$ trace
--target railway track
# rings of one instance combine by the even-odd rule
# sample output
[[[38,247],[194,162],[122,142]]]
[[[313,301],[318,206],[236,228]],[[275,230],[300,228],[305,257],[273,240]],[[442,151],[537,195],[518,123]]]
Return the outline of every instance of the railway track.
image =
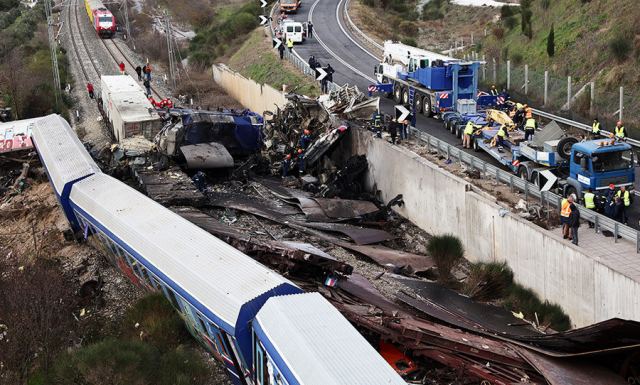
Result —
[[[89,51],[87,43],[80,27],[80,20],[78,14],[78,4],[79,0],[72,0],[69,11],[67,13],[70,32],[70,39],[75,53],[80,65],[84,78],[86,82],[91,82],[95,81],[95,78],[91,77],[87,68],[91,67],[95,73],[98,80],[101,75],[101,72]],[[89,62],[91,66],[86,66],[87,62]],[[73,15],[73,21],[72,18],[72,13]]]

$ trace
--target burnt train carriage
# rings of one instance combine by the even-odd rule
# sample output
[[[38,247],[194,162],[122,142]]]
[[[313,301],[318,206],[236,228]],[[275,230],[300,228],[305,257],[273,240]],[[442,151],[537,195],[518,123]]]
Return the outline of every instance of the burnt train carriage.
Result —
[[[112,37],[116,32],[116,20],[112,13],[104,5],[101,0],[84,0],[87,13],[93,28],[100,37]]]
[[[281,276],[123,183],[101,172],[65,120],[55,114],[39,120],[33,130],[34,142],[65,213],[75,229],[105,250],[112,263],[117,266],[135,283],[149,289],[162,292],[183,317],[192,333],[225,365],[234,384],[241,385],[373,385],[379,384],[404,385],[403,381],[351,325],[319,294],[303,294],[299,288]],[[317,348],[319,343],[327,343],[327,347]],[[286,341],[289,333],[295,343]]]

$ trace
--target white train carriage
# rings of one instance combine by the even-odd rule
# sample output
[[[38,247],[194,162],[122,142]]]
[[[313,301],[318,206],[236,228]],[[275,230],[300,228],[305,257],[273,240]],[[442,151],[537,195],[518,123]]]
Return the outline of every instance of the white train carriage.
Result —
[[[82,179],[97,173],[102,173],[99,167],[93,160],[67,121],[57,114],[52,114],[36,120],[32,128],[32,139],[42,162],[49,177],[50,182],[57,197],[73,229],[78,230],[78,224],[68,203],[68,198],[73,184]]]
[[[266,302],[253,321],[254,339],[254,368],[257,385],[406,385],[406,383],[377,352],[339,312],[339,311],[318,293],[308,293],[299,295],[272,297]]]
[[[225,363],[232,379],[237,384],[249,383],[252,352],[251,333],[251,321],[268,297],[303,292],[297,286],[215,237],[121,182],[104,174],[96,174],[75,184],[70,195],[70,203],[87,236],[94,234],[106,248],[114,264],[118,265],[134,282],[156,290],[161,290],[183,316],[193,333],[220,359]]]

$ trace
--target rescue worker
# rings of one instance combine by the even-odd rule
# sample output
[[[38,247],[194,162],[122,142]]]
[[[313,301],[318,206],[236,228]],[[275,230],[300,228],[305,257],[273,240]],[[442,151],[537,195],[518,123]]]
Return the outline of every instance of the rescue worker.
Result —
[[[490,89],[490,95],[494,96],[498,96],[499,94],[497,90],[495,85],[492,85]]]
[[[312,38],[313,36],[313,24],[311,20],[309,20],[307,24],[307,36],[308,38]]]
[[[335,71],[330,64],[328,64],[325,70],[327,74],[326,79],[327,82],[333,82],[333,74]]]
[[[474,129],[478,128],[478,126],[474,124],[471,120],[469,120],[466,125],[463,134],[463,148],[471,148],[472,134],[473,136]]]
[[[399,125],[396,119],[394,118],[389,125],[389,133],[391,137],[391,142],[392,144],[396,144],[396,141],[398,133],[398,125]]]
[[[625,140],[626,135],[626,131],[622,121],[618,121],[616,124],[615,131],[614,129],[615,138],[618,140]]]
[[[90,98],[93,99],[94,99],[94,87],[91,82],[87,83],[87,90]]]
[[[606,198],[604,210],[605,215],[611,218],[613,217],[613,213],[615,201],[615,185],[613,184],[609,184],[609,188],[606,195]]]
[[[570,237],[569,237],[574,245],[578,246],[578,229],[580,225],[580,213],[576,205],[572,201],[569,207],[570,213],[568,220],[568,225],[571,231]]]
[[[626,188],[625,186],[621,186],[620,188],[617,192],[615,196],[621,199],[622,203],[623,203],[622,210],[622,223],[627,224],[628,220],[627,210],[629,209],[631,202],[630,193]]]
[[[293,40],[291,38],[287,38],[286,45],[287,43],[287,47],[290,53],[292,53],[292,51],[294,44]]]
[[[119,68],[121,75],[125,75],[125,66],[124,62],[121,61],[118,66],[119,66]]]
[[[530,107],[526,104],[524,104],[525,119],[529,119],[534,117],[533,116],[532,108]]]
[[[528,141],[533,138],[534,134],[535,134],[535,130],[537,127],[537,121],[533,118],[529,118],[526,120],[524,132],[525,131],[524,141]]]
[[[372,126],[374,130],[375,134],[377,138],[382,138],[382,126],[384,117],[383,116],[378,109],[372,116]]]
[[[584,203],[586,208],[591,210],[596,211],[595,196],[592,189],[590,187],[587,192],[584,193]],[[594,227],[594,223],[589,221],[589,227],[592,228]]]
[[[151,96],[151,91],[150,87],[151,87],[150,83],[148,79],[145,79],[143,83],[144,87],[145,87],[147,96]]]
[[[516,109],[515,113],[513,117],[513,121],[516,126],[520,126],[522,122],[523,124],[524,118],[524,105],[520,103],[516,103]]]
[[[594,139],[598,137],[600,134],[600,123],[597,117],[593,119],[591,134]]]
[[[297,162],[299,173],[300,175],[304,174],[304,151],[302,148],[298,148],[297,153]]]
[[[498,149],[499,152],[502,152],[502,147],[506,147],[505,138],[509,136],[508,135],[507,131],[504,125],[501,125],[496,135],[497,138],[496,143],[499,146]]]
[[[142,81],[142,68],[139,64],[135,69],[139,81]]]
[[[281,43],[278,47],[279,54],[280,58],[280,60],[283,60],[285,49],[284,44]]]
[[[622,222],[624,219],[624,206],[621,198],[615,195],[612,208],[612,219],[613,219],[618,222]]]
[[[571,239],[570,236],[569,218],[571,211],[570,207],[573,202],[572,194],[567,197],[563,199],[561,203],[561,210],[560,212],[562,228],[563,239]]]
[[[311,132],[308,128],[303,130],[303,135],[301,135],[298,144],[301,149],[306,150],[309,145],[310,144],[312,139]]]
[[[310,68],[316,70],[314,69],[318,67],[318,65],[317,61],[314,55],[311,55],[309,58],[308,63]]]
[[[282,163],[282,177],[284,178],[288,176],[288,174],[291,164],[291,154],[287,154],[284,159]]]

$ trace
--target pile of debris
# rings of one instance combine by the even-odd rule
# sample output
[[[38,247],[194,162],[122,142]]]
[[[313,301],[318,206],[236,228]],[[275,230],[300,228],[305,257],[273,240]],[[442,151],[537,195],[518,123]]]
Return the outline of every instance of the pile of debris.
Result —
[[[350,86],[347,84],[327,94],[319,97],[319,101],[328,113],[335,114],[341,118],[352,120],[369,119],[379,108],[380,97],[371,98],[367,96],[359,90],[357,86]]]

